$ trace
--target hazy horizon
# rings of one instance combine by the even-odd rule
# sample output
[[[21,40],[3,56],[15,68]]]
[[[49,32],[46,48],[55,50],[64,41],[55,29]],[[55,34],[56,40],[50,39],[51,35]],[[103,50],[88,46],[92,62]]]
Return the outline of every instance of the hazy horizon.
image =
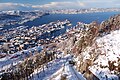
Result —
[[[104,0],[100,0],[102,1],[96,0],[73,0],[75,1],[71,0],[56,0],[58,1],[54,0],[43,0],[45,1],[41,0],[24,0],[26,1],[22,0],[23,1],[17,0],[11,0],[13,1],[9,0],[1,0],[0,3],[0,10],[49,10],[64,9],[81,9],[85,8],[83,9],[90,8],[120,8],[120,1],[118,0],[106,0],[108,1]]]

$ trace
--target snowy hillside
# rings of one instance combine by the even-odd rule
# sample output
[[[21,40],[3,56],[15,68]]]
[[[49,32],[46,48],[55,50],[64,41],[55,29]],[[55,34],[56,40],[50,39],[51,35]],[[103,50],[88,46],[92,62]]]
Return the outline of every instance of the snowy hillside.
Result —
[[[119,80],[120,78],[120,49],[119,51],[120,47],[120,15],[115,15],[117,16],[112,17],[105,21],[104,21],[100,24],[99,24],[95,22],[92,23],[87,26],[84,27],[88,30],[85,30],[81,31],[82,35],[80,37],[75,43],[74,47],[72,49],[74,54],[76,58],[77,63],[76,68],[78,71],[84,74],[84,78],[85,77],[89,80]]]
[[[94,61],[94,65],[90,67],[90,71],[94,73],[95,75],[99,77],[99,79],[103,80],[107,80],[106,78],[110,79],[119,80],[117,76],[116,76],[120,71],[120,30],[115,30],[117,31],[114,31],[107,35],[103,37],[96,40],[96,42],[99,48],[97,50],[99,49],[101,53],[100,53],[98,58]]]
[[[118,77],[120,70],[120,30],[115,30],[117,31],[114,31],[107,35],[103,37],[98,37],[92,46],[88,46],[82,54],[81,56],[84,56],[83,59],[84,64],[88,64],[91,66],[88,66],[89,71],[93,73],[91,74],[94,74],[98,79],[103,80],[110,80],[114,79],[115,80],[119,80],[119,77]],[[87,63],[86,61],[91,61]],[[79,63],[78,65],[80,65]]]
[[[70,61],[72,57],[70,56],[72,55],[67,54],[69,55],[67,55],[62,58],[57,59],[52,61],[48,63],[47,64],[48,67],[47,68],[44,64],[43,67],[44,65],[44,70],[40,69],[41,68],[34,70],[34,71],[31,75],[32,78],[29,79],[32,80],[30,79],[34,80],[62,80],[62,76],[65,80],[65,78],[68,80],[86,80],[81,73],[79,73],[74,69],[73,65],[69,64],[69,59]]]

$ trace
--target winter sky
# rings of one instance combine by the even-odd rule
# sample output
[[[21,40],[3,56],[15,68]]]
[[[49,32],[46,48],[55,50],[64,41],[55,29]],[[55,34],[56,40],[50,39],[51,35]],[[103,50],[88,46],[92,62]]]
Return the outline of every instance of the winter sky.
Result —
[[[120,8],[120,0],[0,0],[0,10],[30,10],[45,9],[49,10],[52,9],[74,9],[89,8]]]

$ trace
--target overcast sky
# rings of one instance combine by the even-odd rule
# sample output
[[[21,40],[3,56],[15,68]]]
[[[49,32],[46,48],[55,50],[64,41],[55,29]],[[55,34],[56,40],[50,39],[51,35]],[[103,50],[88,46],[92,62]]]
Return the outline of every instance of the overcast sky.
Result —
[[[89,8],[120,8],[120,0],[0,0],[0,10],[32,10],[43,9],[47,10],[46,9],[48,10],[53,9],[74,9]]]

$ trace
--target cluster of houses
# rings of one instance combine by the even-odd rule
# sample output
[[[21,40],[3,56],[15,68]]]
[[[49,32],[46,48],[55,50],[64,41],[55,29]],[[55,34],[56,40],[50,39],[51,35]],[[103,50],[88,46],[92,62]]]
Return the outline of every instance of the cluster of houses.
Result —
[[[65,28],[63,27],[71,23],[69,22],[71,21],[66,20],[64,21],[60,21],[52,22],[48,24],[44,24],[38,27],[32,26],[34,27],[29,28],[26,26],[20,26],[16,28],[10,29],[8,31],[4,31],[3,35],[0,38],[0,50],[1,48],[0,53],[3,54],[1,53],[13,54],[19,51],[28,49],[36,46],[40,46],[44,44],[47,44],[51,42],[49,39],[45,40],[44,39],[40,39],[40,36],[44,34],[44,33],[48,33],[51,34],[49,33],[63,28]],[[1,57],[3,57],[2,54]]]

